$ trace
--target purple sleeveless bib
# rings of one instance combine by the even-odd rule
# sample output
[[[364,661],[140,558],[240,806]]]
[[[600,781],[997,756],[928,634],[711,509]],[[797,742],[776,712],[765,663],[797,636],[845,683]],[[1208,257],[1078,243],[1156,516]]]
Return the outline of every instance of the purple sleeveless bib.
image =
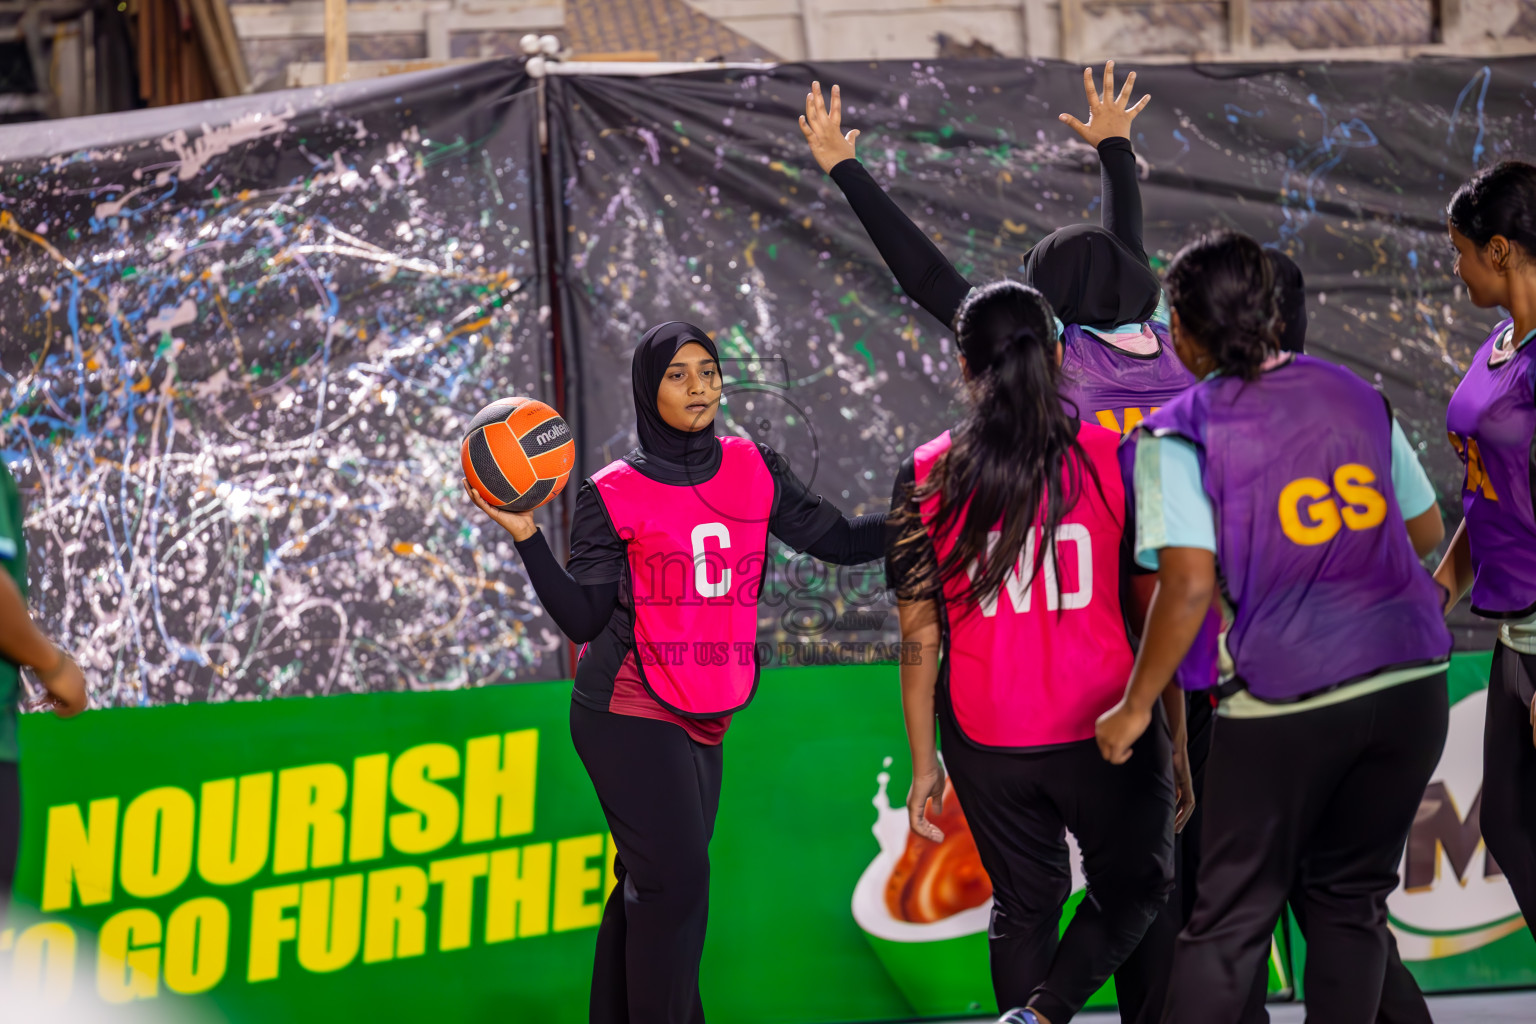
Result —
[[[1129,433],[1144,418],[1191,386],[1195,380],[1176,356],[1167,329],[1158,323],[1146,324],[1160,343],[1156,355],[1140,356],[1121,351],[1078,325],[1067,325],[1063,330],[1062,397],[1076,406],[1078,417],[1123,434]]]
[[[1120,350],[1078,325],[1065,325],[1062,338],[1063,346],[1061,394],[1068,409],[1083,420],[1125,435],[1131,432],[1148,416],[1193,385],[1194,378],[1177,358],[1167,329],[1159,323],[1144,324],[1160,342],[1156,355],[1140,356]],[[1177,673],[1181,686],[1188,690],[1204,690],[1216,685],[1218,674],[1220,615],[1213,610]],[[1131,476],[1124,476],[1126,489],[1131,487]]]
[[[1381,395],[1347,370],[1300,354],[1251,381],[1222,376],[1196,385],[1142,425],[1155,436],[1175,435],[1193,442],[1200,453],[1204,486],[1216,510],[1218,559],[1225,593],[1236,614],[1227,638],[1239,683],[1262,700],[1283,704],[1394,668],[1436,663],[1449,657],[1452,641],[1443,619],[1441,591],[1414,555],[1392,485],[1391,416]]]
[[[1536,517],[1533,513],[1533,493],[1536,489],[1536,452],[1532,452],[1536,428],[1536,342],[1528,342],[1498,367],[1488,366],[1497,341],[1513,323],[1501,323],[1479,349],[1447,408],[1447,427],[1451,441],[1466,468],[1462,498],[1467,533],[1476,577],[1471,593],[1472,611],[1487,618],[1523,618],[1536,611]]]

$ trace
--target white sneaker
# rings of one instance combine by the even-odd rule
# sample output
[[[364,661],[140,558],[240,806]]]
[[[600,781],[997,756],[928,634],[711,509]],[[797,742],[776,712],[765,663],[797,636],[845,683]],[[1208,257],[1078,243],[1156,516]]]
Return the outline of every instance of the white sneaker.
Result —
[[[1032,1009],[1025,1007],[1011,1009],[1000,1018],[996,1024],[1040,1024],[1040,1019]]]

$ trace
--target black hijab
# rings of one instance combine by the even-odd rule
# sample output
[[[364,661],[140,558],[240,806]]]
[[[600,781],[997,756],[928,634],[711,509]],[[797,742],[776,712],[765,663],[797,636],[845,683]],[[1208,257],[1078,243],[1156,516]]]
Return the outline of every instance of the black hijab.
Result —
[[[1151,320],[1160,300],[1161,289],[1158,280],[1148,266],[1110,232],[1096,225],[1078,224],[1055,230],[1027,253],[1023,268],[1024,280],[1042,293],[1062,323],[1105,329]]]
[[[1304,278],[1297,264],[1285,253],[1272,249],[1265,249],[1273,271],[1277,304],[1281,320],[1280,347],[1283,352],[1303,353],[1308,315],[1306,311]]]
[[[646,462],[659,464],[656,468],[685,471],[694,480],[712,475],[719,465],[722,450],[716,441],[713,421],[698,431],[683,431],[666,423],[659,412],[657,401],[659,387],[678,350],[690,342],[700,344],[718,361],[718,352],[714,343],[699,327],[673,320],[653,327],[641,339],[634,352],[632,364],[632,387],[640,449]]]

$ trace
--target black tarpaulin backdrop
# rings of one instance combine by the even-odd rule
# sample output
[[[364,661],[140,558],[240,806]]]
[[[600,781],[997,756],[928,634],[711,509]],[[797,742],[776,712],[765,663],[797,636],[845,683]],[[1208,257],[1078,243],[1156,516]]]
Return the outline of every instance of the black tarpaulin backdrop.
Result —
[[[454,686],[566,671],[565,644],[530,595],[507,537],[468,503],[459,488],[457,441],[465,421],[487,402],[512,392],[552,397],[533,195],[539,170],[535,92],[515,62],[369,83],[0,130],[0,265],[7,301],[0,309],[1,447],[26,492],[34,605],[47,629],[76,652],[101,703],[123,704]]]
[[[863,160],[973,282],[1016,274],[1024,251],[1053,227],[1098,217],[1095,155],[1054,117],[1083,109],[1081,69],[1052,62],[965,61],[798,66],[633,78],[559,77],[546,80],[549,154],[538,149],[538,92],[514,62],[0,131],[0,356],[6,394],[0,448],[27,491],[35,604],[47,626],[80,652],[106,704],[462,685],[567,674],[564,646],[532,597],[509,545],[458,493],[457,444],[462,425],[484,402],[512,392],[564,399],[588,473],[634,444],[627,378],[632,345],[651,323],[686,318],[713,332],[728,363],[728,427],[778,446],[813,485],[849,513],[883,510],[899,459],[951,423],[957,374],[950,334],[902,297],[837,190],[813,164],[795,123],[811,78],[840,83]],[[1444,440],[1443,410],[1466,361],[1499,313],[1473,309],[1453,283],[1442,217],[1448,195],[1473,169],[1505,155],[1536,154],[1531,59],[1292,67],[1144,68],[1137,82],[1154,100],[1136,124],[1150,252],[1161,262],[1201,229],[1233,226],[1292,253],[1309,278],[1311,349],[1381,382],[1425,457],[1451,523],[1459,517],[1460,469]],[[763,613],[764,636],[875,640],[894,635],[879,572],[843,571],[836,585],[814,563],[780,557]],[[1464,644],[1492,642],[1462,618]]]
[[[857,150],[871,171],[974,284],[1018,273],[1022,255],[1050,229],[1099,216],[1097,155],[1055,117],[1086,110],[1080,68],[1053,62],[954,61],[784,66],[768,71],[710,71],[660,78],[567,77],[551,82],[552,148],[564,183],[570,336],[581,371],[570,378],[588,472],[633,444],[626,357],[644,326],[666,319],[690,319],[712,333],[741,376],[764,385],[727,400],[728,417],[738,431],[776,443],[827,497],[851,513],[885,509],[895,468],[911,449],[950,425],[958,376],[950,333],[902,296],[838,190],[813,163],[796,122],[812,79],[842,85],[844,128],[862,129]],[[1138,69],[1137,89],[1153,99],[1135,123],[1149,250],[1159,266],[1200,231],[1229,226],[1291,253],[1308,277],[1310,352],[1344,363],[1384,388],[1431,474],[1451,527],[1460,519],[1460,467],[1444,437],[1444,408],[1471,354],[1502,313],[1474,309],[1453,277],[1442,212],[1451,193],[1473,170],[1505,156],[1536,153],[1536,60],[1451,60],[1390,64]],[[1493,633],[1464,611],[1455,618],[1462,645],[1491,646]],[[795,629],[768,608],[762,625],[782,635]]]

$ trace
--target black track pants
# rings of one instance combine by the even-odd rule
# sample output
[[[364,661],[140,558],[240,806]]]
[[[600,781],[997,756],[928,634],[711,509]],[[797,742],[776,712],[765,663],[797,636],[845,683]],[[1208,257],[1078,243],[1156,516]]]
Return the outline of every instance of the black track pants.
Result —
[[[993,887],[994,905],[989,937],[992,978],[1000,1010],[1030,1004],[1055,1024],[1065,1024],[1136,948],[1173,888],[1172,825],[1174,799],[1167,725],[1160,711],[1124,766],[1105,762],[1093,739],[1025,754],[978,749],[959,736],[949,715],[940,715],[943,756]],[[1066,829],[1077,837],[1089,889],[1064,933],[1060,932],[1060,913],[1071,889]]]
[[[1309,1024],[1370,1024],[1377,1016],[1389,955],[1385,901],[1398,882],[1397,868],[1409,828],[1444,745],[1448,714],[1445,672],[1334,705],[1296,714],[1260,719],[1223,718],[1216,724],[1205,782],[1205,813],[1198,889],[1191,918],[1178,938],[1164,1020],[1170,1024],[1228,1024],[1241,1019],[1282,907],[1298,877],[1308,934],[1306,985]]]
[[[708,851],[718,808],[723,768],[723,747],[697,743],[675,724],[591,710],[573,703],[571,713],[572,739],[596,790],[617,849],[617,884],[606,903],[597,939],[590,1007],[592,1024],[702,1024],[704,1017],[699,991],[699,972],[707,922],[710,869]]]
[[[1520,654],[1500,643],[1495,649],[1487,701],[1484,742],[1484,775],[1481,809],[1481,827],[1487,847],[1508,879],[1527,924],[1536,927],[1536,748],[1533,744],[1530,710],[1536,685],[1536,656]]]

